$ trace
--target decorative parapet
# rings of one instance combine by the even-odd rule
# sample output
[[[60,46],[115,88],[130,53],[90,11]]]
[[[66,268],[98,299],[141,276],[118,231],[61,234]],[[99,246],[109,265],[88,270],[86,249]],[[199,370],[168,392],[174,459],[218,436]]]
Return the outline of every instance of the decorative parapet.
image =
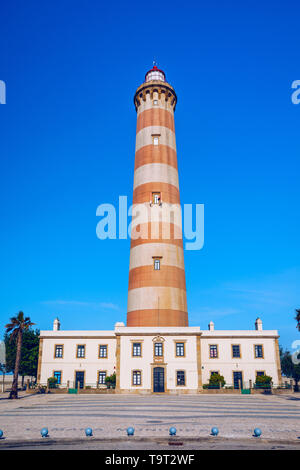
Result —
[[[138,87],[134,96],[134,104],[137,111],[142,102],[146,102],[146,95],[149,94],[152,101],[154,98],[154,94],[157,93],[158,100],[169,102],[174,111],[176,106],[177,100],[177,96],[173,87],[166,82],[158,81],[150,81],[144,83]]]

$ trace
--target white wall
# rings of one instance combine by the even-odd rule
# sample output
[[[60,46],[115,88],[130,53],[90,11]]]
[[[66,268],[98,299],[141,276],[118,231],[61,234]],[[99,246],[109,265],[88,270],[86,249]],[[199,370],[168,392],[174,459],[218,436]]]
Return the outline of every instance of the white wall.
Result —
[[[163,364],[167,364],[165,369],[166,377],[166,389],[192,389],[196,390],[198,386],[197,359],[196,342],[196,336],[181,336],[177,335],[171,336],[162,334],[164,347],[164,357]],[[153,354],[153,339],[158,335],[145,336],[141,334],[137,336],[121,336],[121,353],[120,351],[121,360],[120,389],[142,389],[151,390],[152,384],[152,370],[151,366],[155,362]],[[132,386],[132,370],[142,370],[142,382],[141,386]],[[185,370],[186,374],[186,386],[177,386],[176,381],[176,370]],[[180,342],[185,342],[185,357],[175,357],[175,341]],[[142,342],[142,357],[132,357],[132,342]],[[156,362],[155,365],[160,367],[160,362]]]
[[[43,345],[41,375],[40,383],[46,384],[49,377],[53,376],[53,371],[62,371],[62,384],[66,384],[69,380],[72,387],[75,377],[75,371],[85,371],[85,384],[95,386],[98,379],[98,371],[107,371],[107,375],[112,375],[115,371],[115,362],[116,340],[104,337],[102,338],[82,338],[62,339],[58,337],[52,338],[43,338]],[[85,358],[76,358],[76,346],[79,344],[86,344],[86,350]],[[108,344],[108,358],[98,358],[100,344]],[[63,358],[54,358],[55,345],[64,344],[64,353]]]
[[[264,371],[266,375],[272,376],[274,385],[279,385],[279,381],[276,362],[276,355],[275,340],[274,336],[266,337],[261,332],[251,332],[253,336],[243,337],[246,332],[226,332],[227,337],[223,337],[222,332],[214,330],[213,334],[204,332],[201,338],[201,350],[202,376],[203,384],[207,384],[209,380],[211,371],[217,371],[224,376],[227,385],[233,385],[233,371],[243,371],[243,381],[247,387],[250,379],[255,383],[256,371]],[[219,354],[217,359],[213,358],[209,358],[209,344],[217,344]],[[263,344],[264,358],[255,358],[254,349],[254,344]],[[241,358],[232,358],[232,344],[240,344]]]

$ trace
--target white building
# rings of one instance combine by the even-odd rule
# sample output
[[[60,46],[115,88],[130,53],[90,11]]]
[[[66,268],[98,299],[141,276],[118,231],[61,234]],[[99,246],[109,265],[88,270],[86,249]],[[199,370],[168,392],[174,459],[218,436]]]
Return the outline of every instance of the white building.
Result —
[[[61,387],[80,387],[105,388],[105,377],[116,373],[116,393],[197,393],[203,391],[203,384],[208,384],[211,374],[216,372],[223,376],[227,386],[237,388],[249,388],[250,381],[254,384],[257,374],[264,374],[272,377],[274,385],[280,385],[281,379],[278,340],[278,332],[274,330],[263,330],[261,320],[257,318],[254,330],[215,330],[212,321],[208,330],[200,330],[200,327],[127,327],[122,323],[116,323],[114,331],[68,331],[60,330],[59,320],[55,319],[53,331],[40,331],[40,351],[38,373],[38,383],[46,384],[49,377],[56,376]]]

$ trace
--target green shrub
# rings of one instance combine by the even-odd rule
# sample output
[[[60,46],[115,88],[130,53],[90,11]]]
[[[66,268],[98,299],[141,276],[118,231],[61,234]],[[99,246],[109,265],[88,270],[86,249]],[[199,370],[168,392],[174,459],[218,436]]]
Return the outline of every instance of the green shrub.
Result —
[[[108,376],[105,378],[105,382],[108,387],[110,387],[110,386],[114,388],[116,384],[116,375],[114,372],[111,376]]]
[[[209,380],[209,387],[214,388],[220,388],[220,384],[222,388],[225,384],[226,383],[224,378],[222,375],[218,374],[212,374]]]
[[[261,375],[256,377],[256,381],[255,384],[257,388],[267,388],[267,389],[271,388],[272,377],[265,375]]]
[[[52,389],[57,388],[57,378],[55,377],[49,377],[47,381],[49,389]]]

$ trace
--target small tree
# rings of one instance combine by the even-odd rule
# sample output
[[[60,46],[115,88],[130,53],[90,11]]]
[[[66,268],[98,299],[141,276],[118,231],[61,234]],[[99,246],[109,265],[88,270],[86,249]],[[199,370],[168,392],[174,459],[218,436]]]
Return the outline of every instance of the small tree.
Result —
[[[105,378],[105,382],[108,387],[111,386],[114,388],[115,388],[116,380],[116,375],[114,372],[112,375],[108,376]]]
[[[256,381],[255,383],[257,388],[267,389],[271,389],[272,377],[265,375],[259,375],[256,377]]]
[[[209,387],[213,388],[217,388],[224,387],[225,383],[226,383],[224,378],[222,375],[218,374],[213,374],[210,376],[209,383]]]
[[[47,381],[49,389],[52,389],[57,388],[57,377],[49,377]]]

